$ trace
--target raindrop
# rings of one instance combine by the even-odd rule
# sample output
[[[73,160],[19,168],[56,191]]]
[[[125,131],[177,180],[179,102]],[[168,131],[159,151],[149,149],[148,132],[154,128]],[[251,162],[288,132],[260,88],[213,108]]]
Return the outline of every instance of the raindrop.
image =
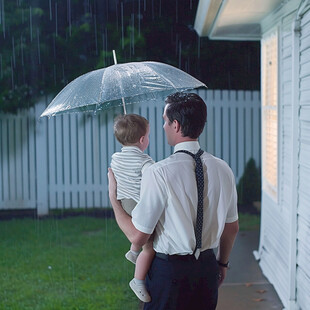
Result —
[[[63,63],[62,65],[62,71],[63,79],[63,83],[66,84],[65,74],[64,65]]]
[[[13,63],[14,69],[16,67],[16,63],[15,52],[15,41],[13,36],[12,39],[12,51]]]
[[[98,54],[98,49],[97,34],[97,28],[96,15],[94,15],[94,25],[95,39],[96,54],[97,56]]]
[[[108,41],[107,37],[108,39],[107,32],[107,26],[105,29],[105,45],[106,51],[105,55],[107,55],[108,47]]]
[[[192,0],[190,0],[190,10],[192,10]]]
[[[29,9],[30,19],[30,41],[32,41],[32,10],[31,5]]]
[[[106,35],[102,34],[102,44],[103,54],[102,52],[103,56],[103,67],[105,67],[105,36]]]
[[[123,12],[123,2],[121,2],[121,20],[122,36],[122,49],[124,49],[124,27]]]
[[[159,17],[161,17],[162,11],[162,4],[161,0],[160,0],[159,5]]]
[[[23,40],[23,36],[21,33],[20,38],[20,52],[22,59],[22,66],[24,66],[24,47]]]
[[[38,60],[39,64],[41,64],[40,55],[40,39],[39,32],[39,28],[37,28],[37,37],[38,51]]]
[[[49,0],[49,10],[50,16],[50,20],[52,20],[52,5],[51,0]]]
[[[22,34],[20,39],[21,53],[21,58],[22,66],[24,66],[24,59],[23,44],[23,37]]]
[[[12,90],[14,90],[14,77],[13,64],[13,60],[11,55],[11,78],[12,86]]]
[[[57,38],[58,35],[58,14],[57,5],[57,1],[55,4],[55,34]]]
[[[3,32],[3,36],[5,39],[5,17],[4,4],[4,0],[1,0],[2,5],[1,6],[1,15],[0,13],[1,17],[1,20]]]
[[[118,22],[119,24],[118,15],[118,0],[114,2],[115,4],[115,11],[116,25],[117,33],[119,29],[119,25]]]
[[[69,25],[69,34],[71,37],[71,1],[69,0],[67,0],[67,9],[68,15],[67,13],[67,18]]]
[[[54,63],[54,83],[55,87],[57,84],[56,71],[56,66]]]
[[[179,41],[179,67],[181,70],[181,63],[182,49],[182,43],[183,42]]]
[[[176,23],[178,23],[178,0],[176,0],[176,6],[175,4],[176,12]]]
[[[154,10],[154,0],[152,0],[152,17],[153,21],[155,17]]]
[[[140,38],[140,28],[141,24],[140,26],[141,22],[141,11],[140,4],[140,0],[138,2],[138,35]]]
[[[55,36],[53,36],[53,47],[54,59],[56,59],[56,43]]]
[[[134,14],[131,15],[132,21],[132,28],[131,35],[132,33],[131,38],[131,39],[132,45],[131,43],[132,47],[132,53],[134,56],[135,52],[135,41],[134,26]]]
[[[200,47],[201,41],[199,36],[197,36],[198,38],[198,51],[197,54],[199,60],[200,58]]]
[[[0,54],[0,78],[2,79],[3,78],[3,74],[2,61],[2,54]]]
[[[146,11],[146,0],[144,0],[144,11]]]

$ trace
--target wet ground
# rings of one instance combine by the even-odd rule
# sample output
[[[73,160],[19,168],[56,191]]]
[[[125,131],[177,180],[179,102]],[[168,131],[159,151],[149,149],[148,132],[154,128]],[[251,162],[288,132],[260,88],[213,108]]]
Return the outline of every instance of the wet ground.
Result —
[[[278,310],[282,310],[283,306],[278,296],[273,287],[263,275],[258,263],[254,258],[253,251],[258,250],[259,240],[259,231],[245,231],[239,233],[230,258],[231,267],[224,283],[219,291],[219,300],[217,310],[269,310],[273,309]]]

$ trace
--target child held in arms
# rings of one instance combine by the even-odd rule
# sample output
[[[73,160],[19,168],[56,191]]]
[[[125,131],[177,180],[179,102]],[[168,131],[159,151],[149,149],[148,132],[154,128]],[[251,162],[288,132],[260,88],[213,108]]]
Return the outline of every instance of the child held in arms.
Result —
[[[114,133],[116,138],[122,145],[121,152],[117,152],[112,155],[111,167],[117,182],[117,199],[121,201],[123,209],[130,215],[139,200],[140,194],[140,187],[142,174],[148,167],[154,163],[151,157],[147,154],[143,153],[149,144],[149,136],[150,128],[148,120],[141,116],[136,114],[128,114],[124,115],[119,115],[114,122]],[[129,284],[131,288],[140,300],[144,302],[150,302],[151,298],[145,287],[145,279],[155,253],[153,249],[153,243],[150,239],[142,248],[142,252],[139,246],[132,243],[129,251],[124,255],[128,260],[136,265],[134,277]]]

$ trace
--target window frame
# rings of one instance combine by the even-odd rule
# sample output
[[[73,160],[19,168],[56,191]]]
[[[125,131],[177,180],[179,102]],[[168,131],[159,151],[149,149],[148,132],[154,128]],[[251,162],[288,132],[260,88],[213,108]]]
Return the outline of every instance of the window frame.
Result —
[[[279,70],[279,55],[280,50],[279,33],[278,27],[275,27],[262,38],[261,43],[261,62],[262,70],[261,81],[262,101],[261,105],[262,123],[262,185],[263,191],[269,195],[275,202],[278,202],[279,190],[279,128],[279,83],[280,79]],[[270,145],[273,141],[274,148],[272,150],[273,155],[267,152],[267,146],[270,150]],[[267,138],[267,131],[274,135]],[[270,117],[270,122],[267,122],[267,117]],[[273,162],[269,162],[273,156],[274,157]],[[274,62],[274,67],[270,67]],[[274,119],[272,122],[272,116]]]

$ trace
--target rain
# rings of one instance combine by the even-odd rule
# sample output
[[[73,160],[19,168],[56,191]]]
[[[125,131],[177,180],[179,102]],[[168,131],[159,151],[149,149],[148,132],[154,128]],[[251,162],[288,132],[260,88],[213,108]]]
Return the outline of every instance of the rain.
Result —
[[[12,277],[23,278],[21,283],[29,283],[29,290],[51,292],[55,300],[55,309],[67,308],[67,302],[60,295],[67,295],[72,303],[82,293],[88,303],[93,293],[101,309],[113,306],[104,304],[111,289],[108,277],[103,282],[98,278],[113,270],[118,291],[127,290],[128,280],[132,277],[133,267],[121,257],[113,257],[114,244],[120,243],[121,250],[126,250],[129,244],[111,219],[111,212],[101,207],[108,205],[106,183],[106,166],[103,160],[89,171],[82,165],[95,156],[110,157],[110,152],[115,146],[105,144],[112,132],[111,128],[104,131],[105,126],[114,116],[114,111],[106,114],[99,110],[70,118],[66,116],[55,116],[39,120],[30,118],[25,122],[18,120],[14,125],[20,134],[18,139],[11,136],[12,129],[7,121],[0,120],[0,146],[7,137],[12,138],[5,142],[16,158],[18,153],[23,155],[15,162],[11,161],[9,168],[12,175],[27,175],[27,184],[21,185],[23,196],[29,198],[31,205],[25,203],[25,218],[17,220],[25,234],[17,227],[12,236],[12,252],[19,254],[15,265],[20,275],[6,273],[7,283],[12,282]],[[97,0],[61,1],[52,0],[44,1],[19,0],[13,1],[0,0],[0,112],[9,116],[37,109],[37,102],[53,97],[72,81],[83,74],[114,65],[112,50],[116,51],[118,64],[141,61],[156,61],[169,64],[186,72],[214,88],[224,87],[225,79],[230,87],[234,87],[234,72],[221,67],[222,75],[217,75],[219,65],[217,53],[207,46],[216,47],[217,43],[204,38],[199,38],[193,29],[193,24],[198,0],[135,0],[101,1]],[[31,128],[35,129],[36,138],[41,138],[39,129],[42,124],[49,138],[42,143],[47,147],[45,159],[51,168],[44,172],[49,185],[57,194],[49,194],[49,203],[47,207],[51,214],[40,219],[34,214],[40,206],[30,198],[41,194],[36,186],[32,187],[36,179],[34,172],[41,172],[40,164],[31,166],[32,159],[41,151],[30,135]],[[126,303],[126,309],[137,309],[137,299],[127,293],[120,308]],[[88,151],[83,147],[89,143],[88,137],[97,135],[100,143],[97,151],[93,145]],[[29,307],[45,302],[43,292],[29,302]],[[8,237],[9,223],[0,223],[1,233]],[[253,49],[249,48],[249,71],[253,71]],[[251,77],[239,83],[248,83],[247,88],[257,84]],[[28,262],[34,262],[35,277],[31,278]],[[71,304],[68,308],[87,308],[87,304]],[[85,181],[90,180],[92,191],[86,191]],[[0,164],[6,159],[4,151],[0,150]],[[68,179],[70,192],[66,192],[63,184]],[[107,258],[112,260],[111,265],[105,266],[103,261]],[[65,161],[71,166],[68,173],[64,170]],[[63,128],[67,128],[68,136],[61,135]],[[221,50],[223,62],[228,56]],[[11,261],[11,257],[6,252],[4,258]],[[86,128],[84,132],[77,133],[80,127]],[[70,162],[73,153],[77,154],[74,161]],[[57,154],[52,154],[51,149],[57,149]],[[13,16],[18,20],[15,24],[12,20]],[[20,287],[21,298],[25,298]],[[34,217],[34,224],[28,224]],[[11,302],[6,296],[4,302]],[[101,210],[93,210],[93,205]],[[3,191],[0,187],[0,200]],[[120,268],[114,267],[116,261]],[[78,251],[79,248],[90,252]],[[13,289],[6,286],[8,292]],[[62,136],[59,141],[55,136]],[[158,111],[157,119],[162,113]]]

